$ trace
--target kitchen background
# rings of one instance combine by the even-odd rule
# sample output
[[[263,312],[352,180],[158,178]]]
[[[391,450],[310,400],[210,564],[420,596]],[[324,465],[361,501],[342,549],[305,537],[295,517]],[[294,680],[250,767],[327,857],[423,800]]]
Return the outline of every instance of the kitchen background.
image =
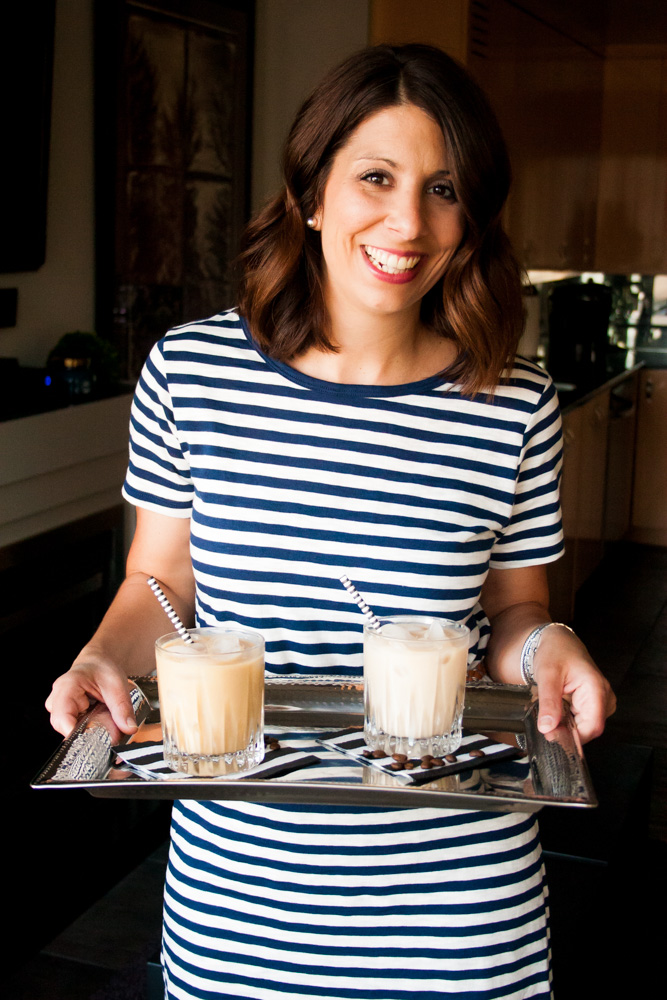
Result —
[[[15,108],[0,180],[0,631],[9,662],[21,663],[29,678],[2,755],[18,824],[5,831],[5,852],[25,871],[40,860],[38,913],[29,891],[7,939],[5,969],[16,969],[166,837],[167,810],[155,805],[47,796],[27,791],[29,780],[56,745],[41,708],[52,678],[65,669],[99,619],[119,579],[133,518],[120,503],[132,383],[151,344],[168,326],[233,304],[233,248],[243,222],[276,188],[281,143],[298,104],[327,67],[369,42],[429,41],[466,63],[491,96],[508,140],[516,178],[505,221],[526,274],[526,327],[521,350],[552,370],[563,405],[565,432],[563,499],[568,554],[550,571],[555,618],[574,621],[586,606],[601,648],[604,626],[589,596],[593,585],[610,605],[622,591],[597,586],[631,572],[631,590],[650,585],[653,618],[642,617],[642,641],[664,616],[664,574],[667,537],[667,5],[659,0],[257,0],[44,0],[0,15],[2,93]],[[627,744],[651,744],[655,771],[649,831],[652,843],[667,843],[664,799],[667,735],[663,724],[621,734]],[[647,761],[640,753],[626,802],[649,798]],[[72,879],[72,865],[80,865],[80,830],[95,855],[95,878]],[[44,653],[27,660],[24,637],[38,623]],[[661,679],[661,702],[644,692],[643,701],[664,706],[664,666],[651,666],[651,676]],[[614,652],[607,643],[611,677]]]

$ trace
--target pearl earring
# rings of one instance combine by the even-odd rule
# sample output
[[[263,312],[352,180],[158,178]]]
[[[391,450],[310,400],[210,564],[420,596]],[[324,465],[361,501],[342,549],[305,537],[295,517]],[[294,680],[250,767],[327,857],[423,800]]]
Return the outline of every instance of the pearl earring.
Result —
[[[315,219],[314,217],[310,217],[306,220],[306,224],[310,229],[315,229],[317,224]]]

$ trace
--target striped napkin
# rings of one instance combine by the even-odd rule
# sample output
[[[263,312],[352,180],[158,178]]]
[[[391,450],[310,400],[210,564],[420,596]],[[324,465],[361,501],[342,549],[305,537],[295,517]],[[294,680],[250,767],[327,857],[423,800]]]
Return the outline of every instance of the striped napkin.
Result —
[[[362,756],[368,750],[361,729],[354,727],[324,736],[316,741],[324,747],[338,751],[351,757],[366,766],[378,769],[408,785],[423,785],[442,777],[471,769],[490,766],[502,760],[515,759],[524,755],[523,751],[506,743],[499,743],[483,735],[470,733],[464,730],[462,744],[456,752],[456,761],[425,769],[417,764],[413,770],[393,770],[390,765],[394,763],[392,756],[373,758]],[[482,751],[482,756],[472,753],[472,751]]]
[[[242,779],[267,779],[285,776],[320,763],[320,758],[297,747],[283,745],[277,750],[267,750],[263,761],[258,765],[246,771],[223,776],[205,776],[201,778],[172,770],[164,761],[160,723],[153,726],[145,726],[126,744],[112,748],[114,753],[133,771],[142,777],[154,780],[226,781]],[[150,739],[152,729],[159,738]],[[141,734],[140,740],[135,739]]]

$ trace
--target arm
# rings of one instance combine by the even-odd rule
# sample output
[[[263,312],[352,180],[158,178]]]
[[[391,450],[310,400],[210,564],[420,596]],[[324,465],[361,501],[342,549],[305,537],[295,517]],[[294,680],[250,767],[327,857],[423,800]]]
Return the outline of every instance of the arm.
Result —
[[[535,656],[533,671],[537,682],[540,707],[538,725],[541,732],[548,733],[559,724],[563,697],[569,699],[581,739],[585,742],[601,734],[607,717],[615,710],[616,700],[608,682],[594,664],[582,642],[568,630],[555,628],[544,631]],[[482,590],[481,603],[491,623],[492,630],[487,652],[487,667],[492,678],[505,683],[521,684],[520,661],[523,644],[533,629],[551,620],[548,610],[548,589],[545,566],[509,569],[490,569]]]
[[[182,620],[189,625],[194,621],[194,580],[189,551],[190,519],[175,518],[138,508],[136,533],[127,559],[127,575],[96,633],[77,657],[69,671],[56,680],[46,704],[54,728],[64,736],[70,733],[78,715],[87,709],[91,698],[107,704],[116,725],[122,732],[131,733],[136,727],[125,678],[131,674],[144,674],[153,671],[155,662],[154,642],[160,636],[173,631],[173,627],[146,582],[149,576],[154,575]]]

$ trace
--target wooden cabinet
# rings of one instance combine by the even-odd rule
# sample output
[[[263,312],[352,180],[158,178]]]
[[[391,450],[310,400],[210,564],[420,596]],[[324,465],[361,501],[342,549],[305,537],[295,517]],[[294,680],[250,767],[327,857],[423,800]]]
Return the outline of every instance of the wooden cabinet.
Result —
[[[565,539],[565,554],[559,561],[548,565],[548,576],[550,591],[550,609],[554,619],[568,622],[573,618],[576,593],[600,562],[604,553],[605,537],[605,512],[610,396],[610,389],[605,389],[595,395],[591,400],[567,414],[563,420],[564,454],[561,487],[561,501]]]
[[[634,47],[617,46],[609,50],[605,65],[604,108],[602,127],[597,215],[596,268],[613,273],[665,273],[667,265],[667,47],[650,46]]]
[[[581,407],[580,446],[580,458],[577,480],[577,503],[574,527],[574,537],[576,541],[574,583],[575,591],[583,584],[600,562],[604,553],[604,526],[610,393],[608,389],[597,394],[587,403]]]
[[[548,566],[552,616],[566,622],[573,618],[576,593],[600,563],[607,544],[625,538],[667,545],[667,371],[629,371],[563,417],[564,458],[560,492],[565,540],[565,554],[559,561]]]
[[[407,3],[403,0],[371,0],[370,7],[369,38],[371,44],[389,44],[426,43],[440,47],[452,57],[465,64],[468,52],[470,0],[421,0],[417,3]]]
[[[577,408],[563,418],[563,463],[560,492],[565,540],[565,550],[563,555],[558,561],[548,564],[547,570],[550,596],[550,611],[554,620],[568,623],[573,618],[575,591],[574,584],[576,543],[575,538],[578,495],[579,470],[581,463],[581,418],[582,410]]]
[[[667,369],[650,369],[641,371],[639,395],[635,466],[632,513],[632,540],[645,544],[667,545]]]
[[[606,542],[614,542],[628,537],[631,526],[632,498],[640,373],[636,371],[610,391],[610,401],[607,452],[604,538]]]
[[[489,95],[504,132],[512,162],[514,181],[506,212],[506,226],[520,261],[525,267],[588,270],[593,263],[595,241],[597,176],[602,108],[603,58],[505,0],[487,2],[488,26],[484,44],[471,51],[467,64]]]

